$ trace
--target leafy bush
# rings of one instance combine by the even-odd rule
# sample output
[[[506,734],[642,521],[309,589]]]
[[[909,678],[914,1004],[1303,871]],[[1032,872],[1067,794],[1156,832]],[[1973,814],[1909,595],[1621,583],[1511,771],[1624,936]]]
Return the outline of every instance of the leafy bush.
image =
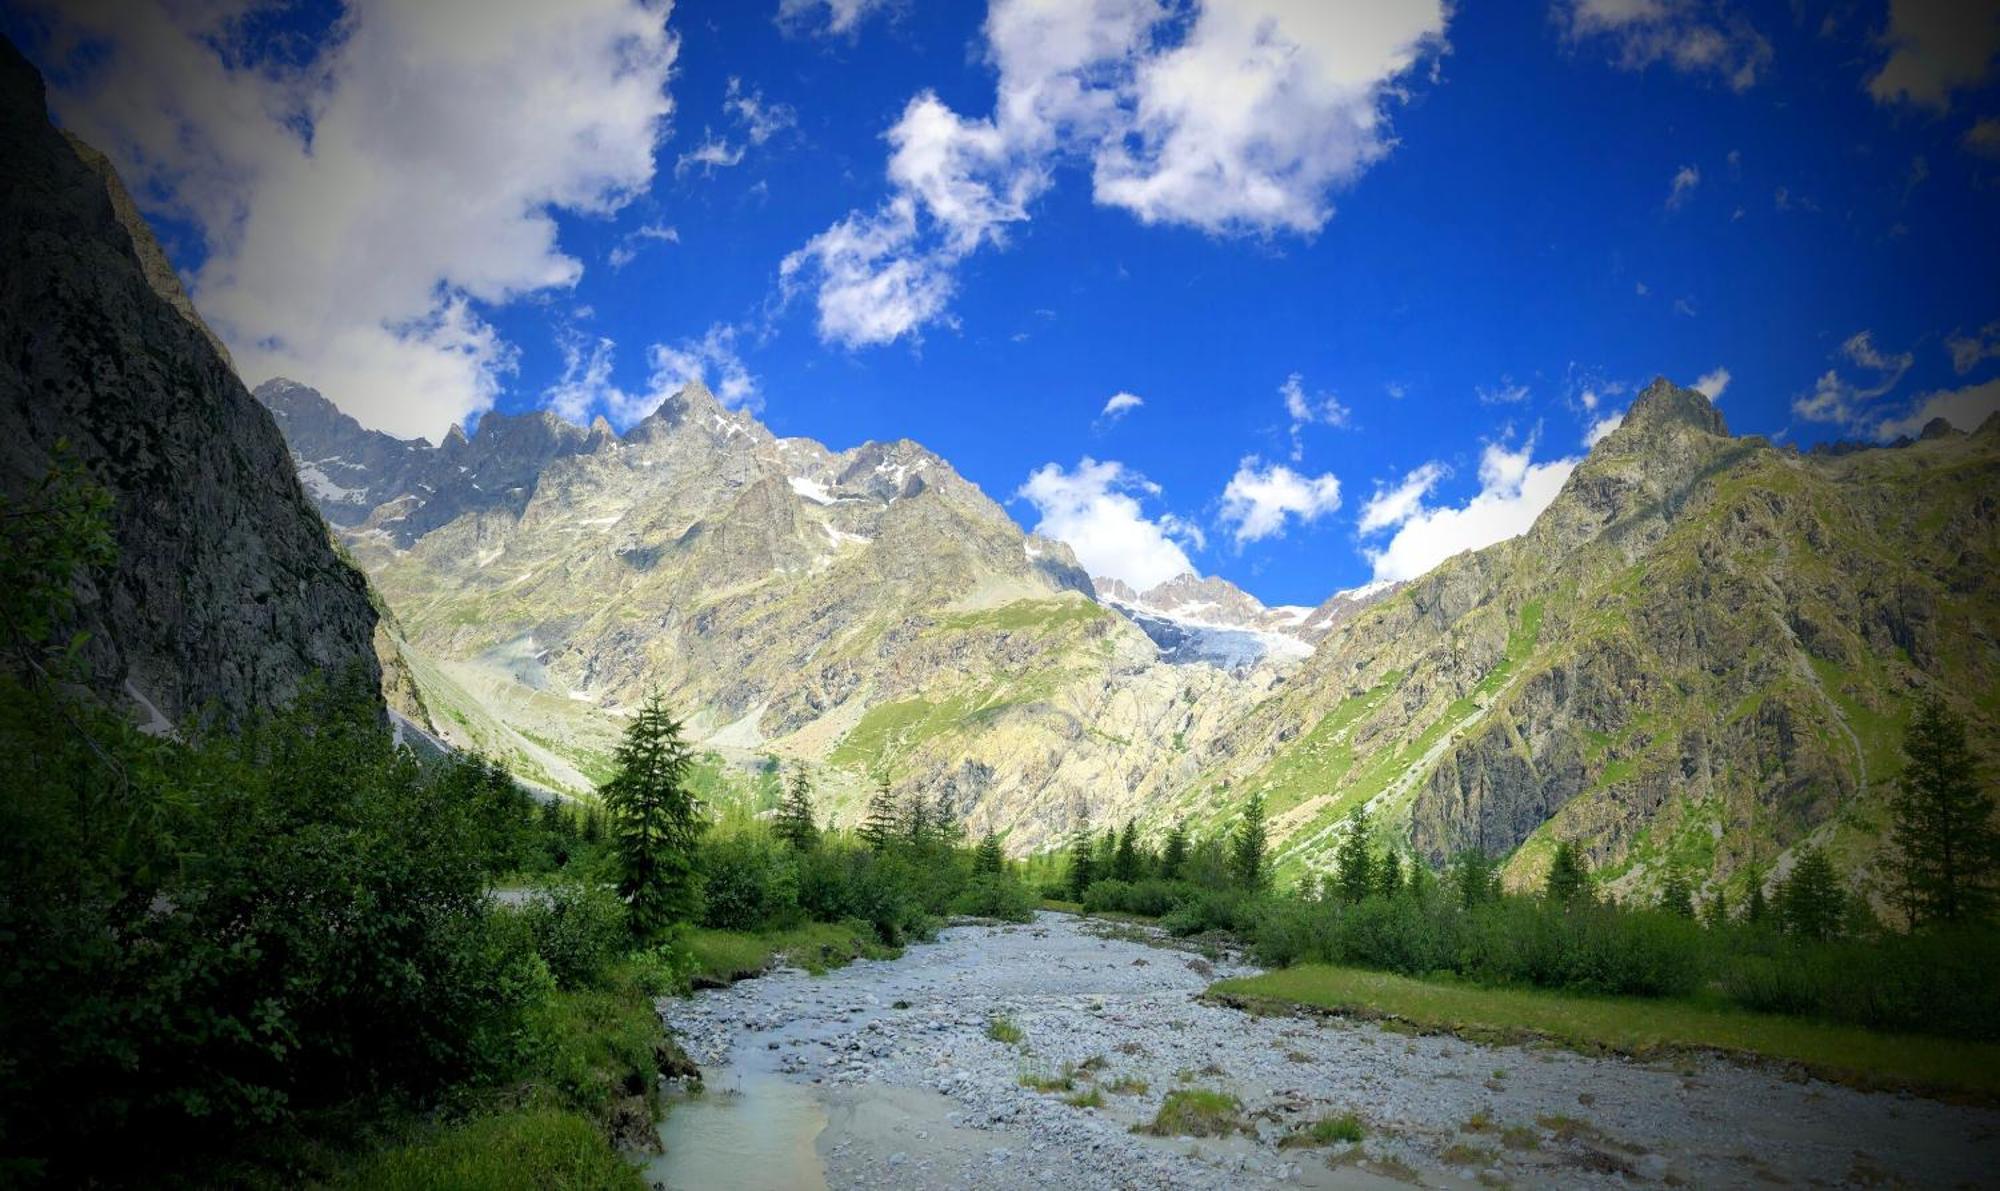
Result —
[[[716,929],[748,930],[767,925],[791,925],[800,919],[800,884],[794,853],[761,834],[742,832],[705,840],[698,854],[703,893],[702,924]]]
[[[1163,917],[1161,925],[1173,935],[1183,937],[1217,931],[1247,936],[1252,932],[1258,915],[1267,903],[1267,897],[1239,888],[1194,888],[1188,897]]]
[[[1026,922],[1032,920],[1036,907],[1036,899],[1020,882],[1005,874],[983,873],[974,876],[952,904],[952,911],[957,914],[1016,922]]]
[[[525,1109],[471,1121],[370,1156],[331,1184],[337,1188],[425,1191],[440,1187],[479,1187],[505,1191],[560,1187],[583,1191],[642,1188],[639,1171],[616,1152],[593,1123],[577,1115],[550,1109]]]
[[[501,919],[515,923],[523,930],[560,989],[569,990],[594,984],[622,953],[629,939],[624,905],[610,888],[566,880],[535,891],[524,904],[502,912]]]
[[[1178,881],[1148,879],[1132,882],[1110,879],[1093,883],[1087,888],[1083,902],[1085,912],[1116,912],[1156,918],[1163,917],[1195,895],[1193,887]]]

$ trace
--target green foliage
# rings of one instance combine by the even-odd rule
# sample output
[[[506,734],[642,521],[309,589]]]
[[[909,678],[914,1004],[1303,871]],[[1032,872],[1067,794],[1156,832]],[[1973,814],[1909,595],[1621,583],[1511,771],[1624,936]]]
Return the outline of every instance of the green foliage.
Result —
[[[1355,807],[1348,818],[1348,828],[1337,849],[1338,887],[1341,898],[1349,902],[1357,902],[1378,890],[1370,837],[1371,829],[1365,805]]]
[[[1776,897],[1778,918],[1785,933],[1809,940],[1824,941],[1840,936],[1847,913],[1847,898],[1830,861],[1821,849],[1808,847],[1798,854],[1790,875],[1779,889]]]
[[[1037,900],[1027,887],[1007,874],[981,871],[975,874],[953,901],[951,907],[953,913],[975,917],[992,918],[1015,922],[1026,922],[1032,920]]]
[[[1686,919],[1693,919],[1695,915],[1692,887],[1684,871],[1676,866],[1668,869],[1659,893],[1658,906],[1664,912]]]
[[[990,830],[982,838],[975,855],[974,872],[981,874],[1000,874],[1006,871],[1006,864],[1000,839],[997,833]]]
[[[804,766],[800,764],[795,768],[773,824],[774,834],[796,851],[809,851],[818,841],[818,830],[814,817],[811,780]]]
[[[536,891],[518,907],[502,910],[497,916],[501,928],[524,932],[528,945],[541,960],[559,989],[572,990],[597,984],[624,950],[628,935],[625,908],[616,896],[602,887],[571,881],[559,881]]]
[[[1378,866],[1376,891],[1384,896],[1393,897],[1404,891],[1403,859],[1399,850],[1392,847],[1385,851]]]
[[[1148,879],[1134,883],[1112,880],[1094,882],[1086,892],[1082,902],[1084,910],[1091,913],[1113,912],[1156,918],[1165,916],[1197,895],[1196,888],[1185,883],[1158,879]]]
[[[1008,1017],[1000,1015],[990,1018],[987,1026],[986,1035],[989,1039],[1007,1045],[1017,1045],[1023,1040],[1024,1035],[1018,1024]]]
[[[1135,1127],[1135,1131],[1161,1136],[1223,1137],[1241,1131],[1249,1131],[1241,1116],[1241,1105],[1237,1098],[1227,1092],[1205,1089],[1178,1089],[1168,1093],[1152,1122]]]
[[[1458,854],[1453,860],[1450,873],[1450,883],[1462,909],[1470,910],[1477,906],[1493,901],[1499,896],[1499,876],[1497,862],[1479,849],[1469,849]]]
[[[899,814],[886,776],[880,776],[869,804],[867,814],[859,833],[863,841],[878,854],[886,852],[898,838],[901,833]]]
[[[1114,879],[1128,883],[1138,880],[1142,874],[1142,862],[1138,847],[1136,823],[1129,817],[1123,829],[1119,834],[1112,862],[1110,876]]]
[[[1163,878],[1173,880],[1180,877],[1182,868],[1187,859],[1189,841],[1184,823],[1177,819],[1170,828],[1161,855],[1160,873]]]
[[[656,937],[672,924],[695,918],[701,894],[696,864],[696,846],[706,824],[701,805],[686,785],[692,757],[681,727],[657,693],[650,695],[628,727],[614,756],[615,774],[599,793],[610,813],[619,866],[618,887],[629,905],[632,930],[643,939]]]
[[[703,897],[701,924],[711,928],[740,931],[795,924],[802,917],[799,896],[799,855],[760,831],[718,833],[705,841],[698,854]]]
[[[613,1149],[597,1125],[580,1115],[551,1108],[529,1108],[478,1118],[452,1128],[434,1129],[420,1139],[374,1154],[332,1181],[333,1188],[377,1191],[427,1191],[440,1187],[489,1188],[499,1191],[538,1191],[543,1188],[563,1188],[572,1191],[636,1191],[643,1186],[638,1170]]]
[[[1231,873],[1237,883],[1249,890],[1260,891],[1268,887],[1271,877],[1266,863],[1267,837],[1264,802],[1261,794],[1253,793],[1246,803],[1231,841],[1230,860]]]
[[[1072,841],[1066,888],[1069,900],[1081,902],[1086,891],[1098,875],[1090,825],[1086,819],[1079,826]]]
[[[1364,1126],[1353,1112],[1323,1117],[1281,1139],[1278,1145],[1282,1148],[1360,1143],[1365,1135]]]
[[[1983,786],[1977,761],[1967,745],[1965,721],[1933,696],[1921,702],[1904,735],[1905,766],[1892,805],[1892,840],[1905,911],[1911,926],[1983,920],[1990,917],[2000,893],[2000,833],[1994,829],[1994,797]]]
[[[1567,906],[1580,904],[1592,900],[1591,879],[1587,863],[1575,842],[1561,839],[1556,845],[1545,887],[1545,895],[1551,903]]]

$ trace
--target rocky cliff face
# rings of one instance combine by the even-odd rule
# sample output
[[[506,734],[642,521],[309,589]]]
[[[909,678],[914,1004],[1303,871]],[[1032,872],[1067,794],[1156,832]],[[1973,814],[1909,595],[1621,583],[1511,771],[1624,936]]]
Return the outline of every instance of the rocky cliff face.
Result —
[[[1362,803],[1433,862],[1469,846],[1510,855],[1509,879],[1538,880],[1556,839],[1578,840],[1618,888],[1649,888],[1670,864],[1711,883],[1735,885],[1786,866],[1791,849],[1807,840],[1827,845],[1864,880],[1882,841],[1901,725],[1916,692],[1938,690],[1970,717],[1981,750],[1994,757],[2000,653],[1995,647],[2000,424],[1895,448],[1806,457],[1755,438],[1733,438],[1704,396],[1657,381],[1577,471],[1528,535],[1453,559],[1336,628],[1283,691],[1214,743],[1206,771],[1182,801],[1195,809],[1227,811],[1261,790],[1277,812],[1287,868],[1320,867],[1350,808]]]
[[[371,639],[376,621],[362,576],[338,558],[322,522],[287,463],[286,446],[268,414],[245,390],[215,338],[196,316],[154,241],[105,159],[49,126],[41,78],[10,44],[0,41],[0,295],[0,476],[10,494],[23,492],[45,472],[60,439],[112,494],[117,564],[80,590],[80,628],[90,633],[85,658],[93,685],[104,693],[139,700],[173,721],[211,707],[231,718],[289,698],[309,672],[355,665],[375,676]]]

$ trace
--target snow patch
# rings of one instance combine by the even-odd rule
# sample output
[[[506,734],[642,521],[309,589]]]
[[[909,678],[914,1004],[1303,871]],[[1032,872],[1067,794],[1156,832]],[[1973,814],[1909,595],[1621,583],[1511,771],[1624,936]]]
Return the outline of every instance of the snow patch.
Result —
[[[794,492],[802,498],[823,505],[834,504],[834,498],[824,485],[809,478],[797,476],[790,476],[788,482]]]

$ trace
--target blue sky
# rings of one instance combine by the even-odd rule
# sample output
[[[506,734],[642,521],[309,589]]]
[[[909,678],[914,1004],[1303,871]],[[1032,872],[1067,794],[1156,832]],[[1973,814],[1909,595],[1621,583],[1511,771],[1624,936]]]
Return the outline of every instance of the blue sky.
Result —
[[[10,6],[5,27],[49,72],[58,116],[112,153],[159,224],[197,299],[246,367],[283,368],[374,425],[431,436],[487,405],[631,420],[686,374],[756,408],[773,430],[845,445],[908,436],[940,453],[1023,521],[1072,538],[1096,570],[1157,579],[1184,561],[1276,603],[1306,603],[1519,530],[1556,490],[1593,432],[1655,374],[1715,388],[1733,429],[1801,442],[1889,436],[1932,411],[1969,423],[2000,401],[2000,98],[1992,66],[2000,29],[1978,4],[1739,5],[1681,0],[1323,6],[1262,0],[1247,24],[1238,5],[1099,0],[1093,29],[1009,31],[1032,0],[979,3],[596,1],[571,21],[372,4],[291,7],[219,22],[161,10],[140,21]],[[1118,23],[1126,24],[1080,71],[1048,61]],[[877,297],[829,320],[845,283],[892,281]],[[890,178],[893,154],[936,150],[918,182]],[[1225,91],[1276,87],[1231,123]],[[1030,118],[996,115],[996,89],[1039,104]],[[874,235],[872,254],[841,257],[829,235]]]

